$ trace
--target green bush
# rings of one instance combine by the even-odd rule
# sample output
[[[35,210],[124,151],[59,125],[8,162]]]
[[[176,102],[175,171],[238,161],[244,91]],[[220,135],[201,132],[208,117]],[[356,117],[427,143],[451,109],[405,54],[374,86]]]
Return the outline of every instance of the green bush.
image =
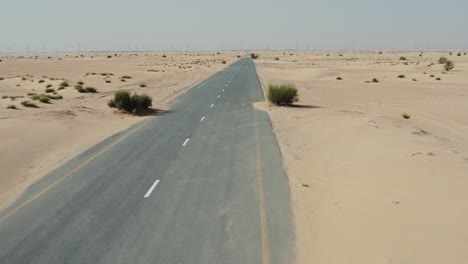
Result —
[[[5,108],[10,109],[15,109],[16,110],[17,109],[16,105],[11,105],[13,104],[9,105]]]
[[[77,84],[80,85],[84,85],[84,82],[82,81],[78,81]]]
[[[61,95],[48,95],[49,98],[55,100],[63,99],[63,96]]]
[[[41,80],[38,81],[38,83],[44,83],[45,81],[41,79]]]
[[[97,93],[97,90],[93,87],[87,87],[85,88],[86,92],[91,93]]]
[[[38,108],[38,106],[36,104],[32,103],[29,101],[25,101],[21,102],[22,105],[26,107],[34,108]]]
[[[445,57],[440,57],[438,61],[439,64],[444,64],[449,60]]]
[[[453,61],[447,60],[444,66],[445,70],[448,71],[452,70],[455,66]]]
[[[144,94],[142,95],[136,95],[138,94],[130,95],[129,91],[121,90],[123,91],[118,91],[114,94],[114,98],[108,102],[108,106],[112,108],[116,108],[120,110],[123,110],[130,113],[139,113],[149,108],[152,104],[152,98],[149,96]]]
[[[46,88],[51,88],[52,86],[52,84],[47,84]]]
[[[45,91],[47,93],[51,93],[56,91],[52,88],[46,88]]]
[[[298,101],[298,93],[296,88],[294,84],[287,84],[285,85],[269,85],[268,98],[269,101],[276,105],[284,106],[286,105],[290,105],[293,103]]]
[[[402,56],[398,59],[400,60],[404,60],[403,61],[407,60],[406,57]]]
[[[69,85],[67,81],[63,81],[60,85],[60,87],[68,87]]]
[[[43,103],[50,103],[50,98],[46,95],[42,95],[39,97],[39,101]]]
[[[250,55],[252,59],[257,59],[260,55],[259,54],[251,53]]]

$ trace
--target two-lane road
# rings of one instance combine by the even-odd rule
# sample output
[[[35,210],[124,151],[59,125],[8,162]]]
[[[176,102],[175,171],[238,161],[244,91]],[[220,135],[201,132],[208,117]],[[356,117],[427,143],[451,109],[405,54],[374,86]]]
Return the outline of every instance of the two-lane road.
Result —
[[[190,90],[178,99],[169,113],[148,120],[106,140],[52,172],[31,187],[24,196],[11,207],[0,213],[0,263],[11,264],[22,263],[94,263],[293,263],[293,233],[288,183],[282,167],[281,155],[267,114],[254,108],[251,103],[264,99],[252,59],[241,59]]]

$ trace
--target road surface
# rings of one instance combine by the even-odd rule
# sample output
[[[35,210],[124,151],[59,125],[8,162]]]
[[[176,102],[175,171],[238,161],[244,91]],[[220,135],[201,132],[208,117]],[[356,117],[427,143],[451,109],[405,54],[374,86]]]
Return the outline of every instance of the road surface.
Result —
[[[100,143],[47,175],[28,189],[21,199],[0,214],[0,263],[10,264],[97,263],[204,263],[293,263],[293,231],[288,182],[282,167],[281,155],[267,113],[254,109],[251,103],[264,100],[253,61],[246,58],[236,62],[190,90],[178,98],[169,113],[149,119]]]

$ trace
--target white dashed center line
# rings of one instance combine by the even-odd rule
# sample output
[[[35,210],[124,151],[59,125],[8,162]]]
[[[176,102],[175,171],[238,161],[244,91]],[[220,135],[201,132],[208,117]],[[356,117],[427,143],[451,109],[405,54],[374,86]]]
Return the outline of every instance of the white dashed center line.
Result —
[[[218,95],[218,97],[219,99],[221,95]]]
[[[186,146],[190,139],[191,138],[187,138],[182,145],[182,146]]]
[[[214,104],[211,104],[210,108],[211,106],[211,108],[214,107]]]
[[[202,123],[205,118],[205,116],[203,116],[200,121],[201,121]]]
[[[158,184],[160,181],[161,180],[156,180],[147,192],[144,197],[145,198],[146,198],[150,196],[152,192]]]
[[[226,89],[221,90],[224,92],[225,90]]]

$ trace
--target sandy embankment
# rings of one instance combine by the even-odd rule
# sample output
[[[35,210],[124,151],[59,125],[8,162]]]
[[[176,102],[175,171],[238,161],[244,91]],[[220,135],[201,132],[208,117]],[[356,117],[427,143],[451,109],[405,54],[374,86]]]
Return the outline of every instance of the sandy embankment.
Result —
[[[268,107],[283,156],[291,187],[296,229],[298,263],[373,263],[466,263],[468,254],[468,56],[444,53],[420,53],[376,52],[329,52],[292,52],[260,52],[261,56],[256,62],[263,85],[295,82],[300,94],[300,106],[292,108]],[[439,56],[446,56],[455,62],[455,69],[447,74],[442,74],[442,65],[436,64]],[[403,119],[401,113],[411,114],[410,120]],[[376,77],[380,83],[365,83]],[[399,60],[400,56],[406,56],[406,61]]]
[[[182,92],[187,87],[206,78],[236,60],[236,54],[224,52],[220,54],[205,52],[178,53],[174,52],[146,53],[134,53],[39,54],[38,58],[30,54],[2,54],[0,65],[0,152],[0,211],[18,198],[29,185],[64,162],[111,135],[128,127],[144,118],[115,113],[113,109],[108,108],[107,103],[114,90],[124,89],[148,94],[153,97],[153,107],[160,109],[167,109],[169,101]],[[50,105],[31,100],[29,93],[43,94],[48,84],[59,94],[63,96],[63,100],[52,100]],[[80,93],[72,87],[80,81],[84,82],[83,87],[91,86],[99,90],[98,94]],[[36,109],[23,107],[20,102],[28,99],[41,107]],[[66,79],[71,86],[61,90],[57,90],[62,80],[57,79]],[[10,105],[15,105],[19,110],[5,109]],[[132,78],[120,81],[126,75]],[[13,98],[21,95],[25,98]],[[146,83],[146,87],[139,86]]]

